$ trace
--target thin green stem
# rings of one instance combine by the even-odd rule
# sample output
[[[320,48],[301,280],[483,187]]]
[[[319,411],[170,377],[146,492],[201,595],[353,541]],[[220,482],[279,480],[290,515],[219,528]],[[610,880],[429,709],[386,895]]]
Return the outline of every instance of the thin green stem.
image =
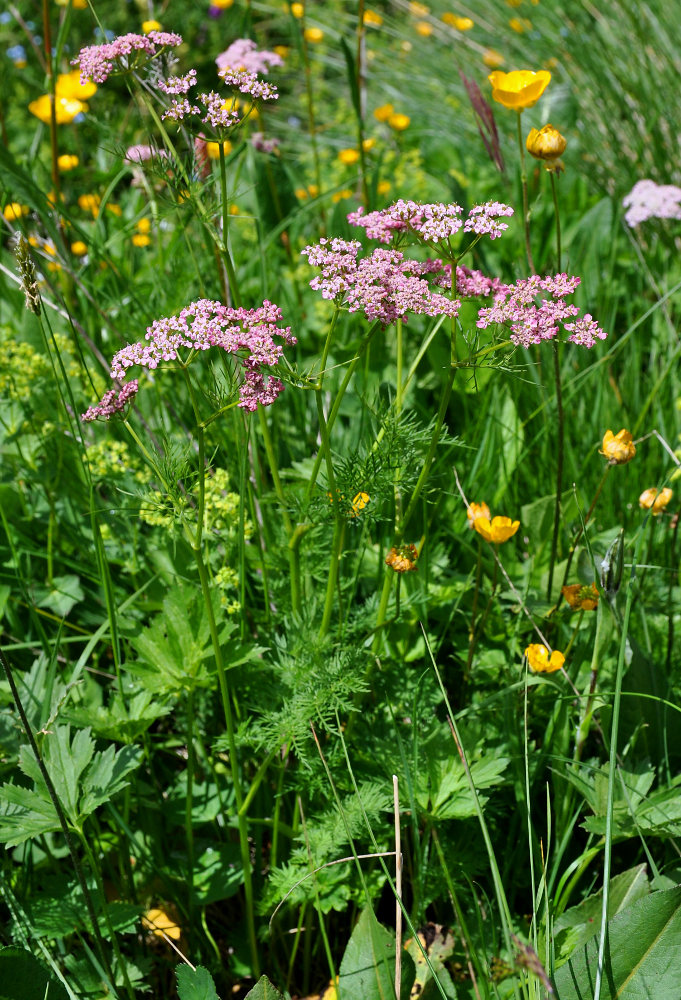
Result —
[[[556,395],[557,421],[556,456],[556,493],[548,579],[547,588],[547,600],[551,601],[554,571],[557,554],[561,515],[561,503],[563,484],[564,452],[564,414],[562,392],[560,357],[560,345],[558,341],[553,341],[554,378]]]
[[[344,522],[340,508],[341,500],[336,485],[327,424],[323,411],[322,392],[317,390],[315,394],[322,445],[321,449],[325,458],[328,483],[331,501],[334,506],[335,518],[334,534],[329,566],[325,599],[322,621],[319,631],[320,639],[327,633],[332,615],[334,595],[338,581],[338,575],[344,535]]]
[[[188,921],[188,935],[191,943],[193,928],[194,894],[194,844],[192,812],[193,808],[193,792],[195,761],[193,726],[194,716],[194,689],[188,692],[186,709],[187,729],[187,757],[186,780],[185,830],[187,857],[187,881],[188,901],[187,905]]]
[[[219,156],[222,217],[222,241],[223,245],[220,249],[222,259],[227,273],[228,281],[233,303],[238,309],[241,305],[241,297],[235,270],[228,244],[229,216],[227,193],[225,157],[223,142],[218,142]]]
[[[523,220],[525,247],[528,265],[532,274],[536,273],[535,267],[532,255],[530,237],[530,217],[528,199],[528,190],[525,155],[525,147],[523,142],[522,129],[522,109],[517,112],[517,136],[520,159],[522,195],[523,201]]]
[[[556,170],[549,171],[551,184],[553,201],[556,230],[556,269],[559,273],[562,269],[561,234],[561,229],[557,190],[557,183]]]

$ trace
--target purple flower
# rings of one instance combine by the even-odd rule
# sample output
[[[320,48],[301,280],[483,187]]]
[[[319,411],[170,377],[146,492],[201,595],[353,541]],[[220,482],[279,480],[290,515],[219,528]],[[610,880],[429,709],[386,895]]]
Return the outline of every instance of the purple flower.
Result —
[[[256,309],[230,308],[217,301],[201,299],[189,305],[177,315],[155,320],[147,330],[145,341],[127,345],[112,358],[111,378],[123,381],[132,365],[154,371],[160,363],[177,360],[179,350],[202,351],[217,346],[236,358],[245,372],[240,389],[239,407],[253,411],[259,403],[270,405],[283,389],[283,384],[266,370],[276,366],[283,352],[283,344],[276,341],[275,337],[287,345],[296,343],[288,328],[281,328],[277,325],[282,318],[281,308],[266,300]],[[82,418],[90,420],[99,415],[107,418],[120,409],[128,398],[137,392],[137,380],[124,384],[114,404],[115,390],[109,390],[97,408],[92,406]],[[264,373],[269,376],[265,383]]]
[[[345,305],[350,312],[362,311],[369,320],[377,319],[385,326],[412,313],[434,316],[440,315],[457,316],[461,303],[432,290],[428,281],[421,276],[441,271],[441,261],[420,262],[408,259],[398,250],[376,248],[367,258],[356,259],[361,247],[360,242],[335,239],[321,239],[319,244],[307,247],[302,251],[308,258],[309,263],[321,268],[321,274],[310,281],[311,288],[321,291],[323,297]]]
[[[114,388],[106,392],[98,405],[89,407],[87,411],[81,415],[82,422],[91,422],[99,418],[109,419],[115,414],[123,410],[129,401],[138,393],[138,380],[131,380],[118,391]]]
[[[561,325],[569,334],[568,340],[588,348],[594,346],[597,339],[604,339],[607,335],[588,314],[573,321],[579,314],[578,306],[563,301],[566,296],[572,294],[580,283],[580,278],[562,273],[554,276],[541,277],[536,275],[517,281],[515,285],[503,286],[497,291],[493,307],[480,309],[476,326],[483,329],[495,324],[510,326],[510,338],[512,342],[525,348],[557,337]]]
[[[275,52],[264,50],[259,51],[255,42],[249,39],[242,38],[235,41],[223,52],[217,56],[216,61],[220,76],[226,70],[241,70],[253,74],[264,74],[268,72],[269,68],[283,65],[283,58]]]
[[[141,65],[162,52],[166,47],[178,47],[182,42],[182,37],[177,34],[159,31],[152,31],[147,35],[140,35],[132,33],[120,36],[107,43],[83,48],[72,64],[80,67],[82,84],[90,80],[99,84],[104,83],[118,62],[120,71],[126,71]]]
[[[625,222],[632,227],[651,218],[670,219],[681,219],[681,188],[671,185],[658,185],[650,179],[644,179],[637,182],[633,188],[623,200],[623,206],[629,209],[625,215]]]

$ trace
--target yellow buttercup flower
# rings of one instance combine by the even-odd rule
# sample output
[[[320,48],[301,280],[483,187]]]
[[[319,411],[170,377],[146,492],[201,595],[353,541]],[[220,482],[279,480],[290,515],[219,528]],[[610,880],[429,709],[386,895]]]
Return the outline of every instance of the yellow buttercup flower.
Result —
[[[368,493],[361,491],[353,498],[351,506],[351,515],[349,516],[355,517],[367,506],[370,501],[370,497]]]
[[[161,31],[162,27],[160,23],[156,20],[143,20],[141,27],[142,33],[146,35],[153,31]]]
[[[332,203],[337,203],[343,200],[346,200],[353,197],[353,191],[349,188],[345,188],[333,193],[332,198]]]
[[[536,673],[550,673],[559,670],[563,667],[565,660],[563,653],[557,650],[550,653],[546,646],[542,644],[530,644],[525,650],[525,655],[527,658],[531,670]]]
[[[411,544],[404,544],[398,547],[392,547],[385,559],[385,563],[392,568],[395,572],[400,573],[415,571],[417,568],[418,551],[415,545]]]
[[[561,591],[569,606],[574,609],[583,610],[595,610],[598,604],[599,594],[595,584],[589,585],[575,584],[573,585],[563,586]]]
[[[598,452],[607,458],[610,464],[626,464],[635,456],[636,450],[631,433],[625,429],[621,429],[615,436],[609,428],[604,435],[602,445],[602,449]]]
[[[441,20],[446,24],[454,28],[459,31],[467,31],[474,27],[474,23],[469,17],[460,17],[450,12],[447,12],[442,15]]]
[[[429,37],[433,32],[433,26],[429,22],[425,21],[417,21],[415,27],[416,31],[420,36],[425,37]]]
[[[79,164],[79,157],[71,154],[63,154],[58,157],[57,161],[58,169],[62,172],[66,172],[76,168]]]
[[[313,44],[319,43],[323,40],[324,34],[323,30],[317,27],[309,27],[304,30],[303,34],[306,41]]]
[[[205,144],[205,150],[210,159],[218,159],[220,155],[220,143],[213,141],[207,141]],[[228,140],[224,140],[222,144],[224,156],[227,156],[232,150],[232,143]]]
[[[233,4],[234,0],[211,0],[210,6],[220,10],[224,10],[230,8]]]
[[[151,245],[151,237],[144,233],[135,233],[131,238],[132,244],[137,247],[145,247]]]
[[[176,941],[180,939],[181,935],[181,929],[175,920],[170,917],[163,909],[153,908],[148,911],[142,918],[142,925],[154,935],[160,937],[166,936]]]
[[[16,202],[12,202],[7,204],[3,210],[3,216],[6,221],[15,221],[30,212],[29,207]]]
[[[410,117],[402,113],[392,113],[387,120],[389,126],[396,131],[402,131],[408,128],[411,120]]]
[[[532,24],[530,20],[526,18],[513,18],[508,22],[511,29],[517,33],[521,34],[532,29]]]
[[[363,16],[363,24],[378,27],[383,24],[383,17],[378,13],[372,10],[365,10]]]
[[[672,498],[673,492],[670,488],[666,487],[659,491],[655,488],[646,489],[639,497],[639,504],[642,509],[650,509],[654,516],[661,514]]]
[[[71,123],[77,115],[87,110],[87,105],[79,100],[56,96],[55,104],[55,116],[57,125]],[[46,94],[29,103],[28,108],[31,113],[45,124],[49,124],[51,112],[50,105],[50,96]]]
[[[381,195],[387,194],[390,190],[391,186],[390,182],[386,180],[383,180],[378,183],[377,188],[377,193]]]
[[[359,150],[352,148],[339,150],[338,157],[339,161],[346,165],[352,165],[356,163],[360,160],[360,154]]]
[[[467,509],[467,515],[469,527],[473,530],[475,521],[480,517],[484,517],[489,521],[491,517],[490,509],[487,504],[483,502],[481,503],[471,502]]]
[[[291,4],[291,13],[295,18],[300,19],[304,16],[304,4],[296,2]]]
[[[566,149],[567,141],[563,135],[549,123],[538,130],[533,128],[528,135],[526,142],[526,148],[533,157],[546,161],[552,161],[558,159]]]
[[[533,107],[542,95],[551,80],[551,75],[549,71],[543,70],[536,72],[525,70],[516,70],[508,73],[498,70],[489,75],[488,79],[492,86],[493,90],[492,96],[494,100],[508,108],[519,111]]]
[[[101,202],[101,197],[95,193],[79,195],[78,202],[79,207],[84,211],[90,211],[95,217],[98,215]]]
[[[76,256],[84,256],[87,252],[87,245],[82,241],[76,241],[71,244],[71,252]]]
[[[390,102],[375,109],[373,113],[375,119],[380,122],[387,122],[394,112],[394,107]]]
[[[71,100],[83,101],[94,95],[97,90],[97,85],[89,80],[82,84],[80,78],[80,71],[77,69],[67,73],[58,75],[55,85],[55,90],[57,97],[65,98]]]
[[[497,50],[489,48],[484,51],[482,58],[484,65],[491,69],[495,69],[504,64],[505,60],[504,56]]]
[[[496,544],[501,544],[505,542],[517,532],[520,524],[519,520],[513,521],[508,517],[502,516],[496,516],[490,520],[489,518],[483,515],[479,515],[473,519],[473,527],[486,541]]]
[[[376,139],[372,137],[368,137],[370,138],[365,138],[362,142],[362,149],[365,151],[369,151],[374,147],[376,143]]]

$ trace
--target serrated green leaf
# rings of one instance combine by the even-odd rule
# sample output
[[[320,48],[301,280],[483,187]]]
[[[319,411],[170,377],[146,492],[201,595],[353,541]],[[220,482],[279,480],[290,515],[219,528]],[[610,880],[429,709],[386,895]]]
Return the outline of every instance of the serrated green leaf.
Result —
[[[283,996],[280,991],[276,989],[267,977],[263,975],[252,989],[246,994],[245,1000],[284,1000]]]
[[[51,976],[47,970],[32,953],[24,949],[12,946],[0,949],[0,980],[2,996],[10,1000],[68,1000],[68,995],[63,985]]]
[[[142,757],[141,749],[131,746],[125,746],[117,753],[111,744],[105,751],[96,753],[93,760],[84,777],[82,785],[82,796],[79,806],[79,814],[81,822],[100,805],[108,801],[130,783],[125,778],[140,765]]]
[[[0,843],[5,843],[8,848],[13,848],[34,836],[59,830],[60,826],[56,812],[51,801],[38,794],[36,791],[15,785],[5,784],[0,791]]]
[[[681,886],[653,893],[638,900],[609,920],[604,969],[600,996],[602,1000],[641,1000],[649,997],[658,1000],[678,1000],[681,980]],[[584,945],[576,949],[568,961],[554,973],[557,1000],[593,1000],[598,951],[598,939],[595,935]]]
[[[70,739],[70,725],[55,727],[54,731],[46,736],[43,746],[43,756],[45,765],[55,787],[55,791],[68,818],[75,826],[78,822],[79,812],[78,805],[81,775],[92,759],[94,753],[95,745],[90,736],[90,728],[77,731],[73,739]]]
[[[176,969],[178,992],[179,1000],[219,1000],[212,977],[206,968],[200,966],[193,968],[187,965],[180,965]]]
[[[394,1000],[395,937],[379,924],[370,909],[364,909],[352,933],[340,966],[340,994],[344,1000]],[[415,976],[412,958],[405,952],[403,956],[401,982],[401,996],[408,996]]]
[[[47,608],[60,618],[67,616],[76,604],[80,603],[84,598],[84,592],[80,584],[80,578],[72,574],[52,578],[51,587],[36,601],[37,606]]]

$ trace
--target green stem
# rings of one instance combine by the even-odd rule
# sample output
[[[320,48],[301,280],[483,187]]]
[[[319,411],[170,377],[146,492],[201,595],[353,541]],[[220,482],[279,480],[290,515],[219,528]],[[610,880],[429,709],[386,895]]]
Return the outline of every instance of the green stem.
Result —
[[[571,566],[579,541],[594,510],[597,502],[610,470],[611,465],[608,463],[600,480],[588,511],[582,523],[579,528],[571,546],[566,564],[561,590],[556,603],[555,608],[557,608],[562,599],[562,587],[566,585],[568,579]]]
[[[522,109],[517,112],[517,138],[520,157],[521,173],[521,179],[523,203],[523,219],[525,246],[528,265],[532,274],[536,274],[536,271],[531,251],[530,234],[530,218],[528,202],[528,191],[526,167],[525,154],[525,147],[523,142],[521,122],[522,118]]]
[[[556,494],[548,580],[547,589],[547,600],[551,602],[551,596],[555,564],[557,553],[561,514],[561,503],[563,483],[564,449],[564,417],[560,361],[560,345],[558,341],[553,341],[554,378],[556,393],[557,421],[556,464]]]
[[[278,465],[264,407],[258,406],[259,421],[266,455],[276,495],[279,500],[282,519],[287,534],[288,544],[287,548],[289,564],[292,608],[295,614],[300,614],[301,608],[300,559],[299,548],[291,544],[294,537],[294,530],[287,507],[287,503],[279,473]]]
[[[188,691],[186,712],[187,724],[187,757],[186,780],[185,827],[187,858],[187,879],[188,901],[187,909],[188,917],[188,936],[191,943],[193,927],[194,893],[194,843],[192,813],[193,805],[193,790],[195,763],[193,728],[194,714],[194,689]]]
[[[228,244],[228,228],[229,219],[227,193],[225,157],[223,142],[218,142],[219,154],[220,176],[222,215],[222,241],[223,245],[220,250],[227,274],[229,286],[233,302],[238,309],[241,305],[241,297],[235,270]]]
[[[561,260],[562,256],[561,249],[561,230],[557,191],[557,186],[556,171],[549,171],[550,176],[553,200],[556,229],[556,244],[557,266],[557,272],[560,272],[562,267]]]
[[[327,633],[332,615],[334,594],[338,580],[340,558],[342,551],[345,525],[340,508],[341,499],[337,490],[330,447],[328,427],[323,410],[322,393],[318,389],[315,394],[322,445],[321,449],[325,458],[329,490],[335,513],[335,527],[328,573],[326,593],[322,621],[319,631],[319,639]]]

